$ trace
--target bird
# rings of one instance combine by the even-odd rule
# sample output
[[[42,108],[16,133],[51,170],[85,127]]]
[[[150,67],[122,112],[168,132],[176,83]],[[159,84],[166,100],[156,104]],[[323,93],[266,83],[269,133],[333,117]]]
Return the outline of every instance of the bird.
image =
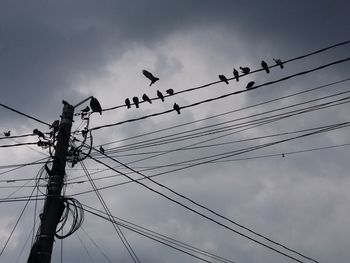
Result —
[[[237,83],[239,80],[239,73],[234,67],[233,72],[233,74],[236,79]]]
[[[173,108],[179,115],[180,113],[180,106],[176,103],[174,103]]]
[[[152,104],[152,102],[150,98],[145,94],[143,94],[142,99],[145,101],[150,102],[148,103]]]
[[[90,111],[90,107],[88,106],[85,107],[85,108],[81,110],[81,112],[86,113]]]
[[[11,135],[11,131],[10,130],[6,132],[3,132],[6,137],[9,137]]]
[[[45,135],[40,131],[38,129],[34,129],[33,132],[33,134],[38,135],[39,139],[40,137],[44,139],[45,139]]]
[[[139,101],[138,97],[134,96],[132,99],[137,109],[138,107],[139,109]]]
[[[159,80],[159,78],[154,76],[152,73],[144,69],[145,70],[142,70],[143,75],[149,79],[150,81],[151,79],[151,82],[149,86],[150,86],[155,83],[155,82]]]
[[[229,84],[228,79],[227,80],[226,76],[222,75],[217,76],[219,77],[219,79],[227,84]]]
[[[250,68],[248,67],[240,67],[241,71],[243,74],[247,74],[250,73]]]
[[[286,157],[285,156],[284,152],[283,154],[282,152],[282,158]]]
[[[170,89],[166,90],[166,93],[170,95],[173,95],[174,94],[174,90],[173,89]]]
[[[253,81],[251,81],[247,84],[246,88],[247,90],[252,89],[253,85],[254,87],[255,82]]]
[[[59,120],[56,120],[51,124],[50,129],[53,129],[54,132],[57,132],[59,130],[59,126],[60,122]]]
[[[162,91],[161,93],[158,89],[157,91],[157,95],[159,99],[160,98],[162,101],[163,103],[164,101],[164,97],[162,93]]]
[[[105,151],[103,147],[102,148],[102,144],[99,149],[99,150],[103,155]]]
[[[273,59],[277,65],[279,65],[282,70],[284,68],[283,63],[281,60],[282,59],[277,59],[273,58]]]
[[[101,106],[99,102],[95,97],[91,97],[90,103],[90,107],[93,113],[94,112],[99,112],[101,116],[102,114],[102,110]]]
[[[131,103],[129,98],[126,98],[125,100],[125,104],[127,107],[128,110],[131,106]]]
[[[270,72],[269,68],[267,64],[263,59],[261,63],[262,68],[267,72],[265,73],[270,73]]]

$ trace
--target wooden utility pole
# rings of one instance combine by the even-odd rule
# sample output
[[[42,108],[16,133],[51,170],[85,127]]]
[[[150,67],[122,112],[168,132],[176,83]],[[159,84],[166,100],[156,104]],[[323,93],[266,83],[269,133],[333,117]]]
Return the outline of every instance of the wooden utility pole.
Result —
[[[55,234],[58,223],[62,215],[64,208],[63,200],[61,194],[65,172],[66,160],[69,143],[74,111],[74,107],[63,100],[64,105],[57,137],[57,143],[55,147],[55,156],[54,156],[52,169],[49,175],[49,179],[47,187],[47,193],[42,214],[40,215],[41,223],[39,227],[35,242],[32,247],[27,263],[50,263]]]

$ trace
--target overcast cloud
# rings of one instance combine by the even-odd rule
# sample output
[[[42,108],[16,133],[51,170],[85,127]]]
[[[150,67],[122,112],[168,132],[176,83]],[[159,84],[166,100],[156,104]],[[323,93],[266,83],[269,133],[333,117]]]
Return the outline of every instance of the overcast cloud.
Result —
[[[63,99],[74,105],[89,96],[96,96],[104,109],[124,104],[125,98],[147,94],[151,97],[170,88],[178,91],[216,81],[220,73],[232,78],[233,67],[248,66],[253,70],[258,69],[263,58],[271,66],[274,58],[289,59],[350,39],[349,2],[345,0],[277,1],[206,0],[166,1],[157,0],[99,1],[95,0],[55,1],[50,0],[16,1],[0,0],[0,102],[49,123],[60,118]],[[224,159],[229,160],[242,158],[247,160],[211,163],[162,175],[154,179],[235,221],[321,262],[348,262],[350,256],[349,225],[350,207],[349,146],[299,153],[291,152],[349,143],[348,127],[339,130],[299,139]],[[237,263],[276,262],[295,262],[215,224],[138,185],[131,183],[100,191],[113,215],[229,259]],[[227,132],[169,144],[117,153],[117,159],[137,170],[196,159],[291,137],[299,134],[235,143],[231,142],[254,137],[293,131],[349,121],[349,105],[346,104],[300,115],[231,135]],[[197,120],[344,79],[349,78],[349,61],[313,73],[244,93],[182,110],[180,116],[174,112],[153,118],[93,131],[94,146]],[[175,102],[182,106],[242,89],[250,81],[260,84],[349,57],[349,44],[304,59],[286,64],[284,70],[274,66],[269,74],[258,72],[229,84],[221,83],[202,89],[166,98],[164,104],[157,99],[151,104],[141,104],[139,109],[120,108],[100,114],[92,114],[90,128],[126,120],[171,109]],[[108,262],[88,237],[91,236],[112,262],[132,262],[111,224],[100,218],[86,213],[83,229],[63,240],[63,262]],[[349,90],[348,81],[333,86],[258,107],[244,110],[143,137],[104,146],[106,150],[117,146],[196,129]],[[201,262],[196,259],[150,240],[128,230],[122,229],[141,262]],[[0,257],[0,262],[26,262],[29,252],[34,216],[34,202],[30,202],[26,211],[4,252]],[[12,135],[26,134],[37,128],[46,132],[48,127],[0,107],[0,132],[11,130]],[[0,148],[0,166],[34,161],[47,156],[48,151],[35,146]],[[0,250],[4,245],[23,207],[25,202],[0,203]],[[16,186],[2,189],[1,200],[21,186],[22,182],[7,183],[3,180],[33,178],[41,167],[37,165],[0,175],[0,187]],[[175,151],[145,160],[138,160],[151,155],[134,155],[150,151],[167,151],[195,144],[199,146],[220,143],[219,147],[207,147],[193,150]],[[80,202],[102,209],[94,192],[75,196]],[[67,185],[66,196],[92,189],[89,182]],[[96,181],[97,186],[102,187],[127,181],[120,176]],[[147,80],[140,72],[146,68],[161,79],[150,88]],[[84,175],[79,164],[72,169],[69,164],[67,168],[67,179]],[[193,208],[193,205],[149,182],[145,184]],[[0,145],[36,141],[35,136],[22,139],[0,140]],[[54,243],[52,262],[60,262],[60,240]],[[85,161],[91,173],[99,171],[105,167],[92,161]],[[144,171],[145,176],[173,170],[174,166]],[[13,196],[28,196],[33,188],[20,188]],[[202,210],[200,211],[246,234],[251,234]],[[110,170],[91,175],[95,178],[116,174]],[[77,115],[73,129],[79,129],[80,119]],[[248,158],[276,154],[268,158]],[[101,159],[114,167],[116,163]],[[323,101],[342,98],[347,94]],[[304,262],[312,261],[295,256]],[[44,203],[38,202],[38,211]],[[134,179],[141,176],[131,173]],[[212,138],[226,134],[220,139]]]

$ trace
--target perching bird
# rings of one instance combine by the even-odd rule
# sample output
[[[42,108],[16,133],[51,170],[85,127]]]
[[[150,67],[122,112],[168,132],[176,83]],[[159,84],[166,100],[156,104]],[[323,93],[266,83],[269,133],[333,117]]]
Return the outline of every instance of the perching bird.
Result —
[[[146,70],[142,70],[143,75],[149,79],[151,80],[151,82],[149,86],[150,86],[155,83],[155,82],[159,80],[160,79],[154,76],[153,75],[152,73]]]
[[[90,107],[88,106],[85,107],[85,108],[81,110],[81,112],[86,113],[90,111]]]
[[[132,98],[133,101],[137,109],[138,107],[139,109],[139,101],[138,96],[137,98],[136,96]]]
[[[103,155],[105,151],[103,147],[102,148],[102,144],[99,149],[99,150]]]
[[[233,74],[236,79],[237,83],[239,80],[239,73],[234,67],[233,72]]]
[[[173,95],[174,94],[174,90],[173,89],[170,89],[166,90],[166,93],[170,95]]]
[[[53,133],[54,131],[55,133],[59,130],[59,126],[60,122],[59,120],[56,120],[51,124],[50,129],[53,129]]]
[[[94,112],[99,112],[101,116],[102,114],[102,108],[98,100],[94,97],[92,97],[90,101],[90,107],[93,113]]]
[[[131,103],[129,98],[126,98],[125,100],[125,104],[127,107],[128,110],[131,106]]]
[[[246,88],[247,90],[252,89],[253,85],[254,87],[255,82],[253,81],[251,81],[247,84]]]
[[[152,103],[152,102],[150,98],[145,94],[144,93],[142,97],[143,101],[146,101],[150,103],[151,105]]]
[[[38,135],[39,139],[40,137],[44,139],[45,139],[45,135],[40,131],[38,129],[34,129],[33,131],[33,135],[34,134]]]
[[[283,63],[281,60],[282,59],[277,59],[273,58],[273,59],[277,65],[279,65],[282,70],[284,68]]]
[[[267,72],[265,73],[270,73],[270,72],[269,68],[267,64],[263,59],[261,63],[262,68]]]
[[[173,108],[179,115],[180,113],[180,106],[176,103],[174,103]]]
[[[160,98],[162,101],[163,103],[164,101],[164,97],[162,93],[162,91],[161,93],[158,89],[157,91],[157,95],[159,99]]]
[[[247,74],[250,73],[250,68],[248,67],[240,67],[241,71],[243,74]]]
[[[223,81],[227,84],[229,84],[228,79],[227,80],[226,76],[222,75],[220,75],[218,76],[221,81]]]
[[[6,137],[9,137],[11,135],[11,131],[10,130],[6,132],[3,132]]]

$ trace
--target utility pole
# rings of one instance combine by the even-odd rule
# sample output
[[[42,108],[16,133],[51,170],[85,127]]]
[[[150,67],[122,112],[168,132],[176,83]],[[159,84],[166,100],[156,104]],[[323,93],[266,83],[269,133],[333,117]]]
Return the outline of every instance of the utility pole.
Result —
[[[55,234],[57,226],[64,210],[64,205],[63,200],[61,197],[61,193],[65,173],[66,159],[69,145],[70,135],[73,120],[74,108],[73,106],[64,101],[63,111],[57,137],[57,143],[55,147],[55,152],[52,169],[49,175],[49,179],[47,187],[47,193],[42,214],[40,215],[41,223],[39,227],[35,242],[32,247],[27,263],[50,263]]]

